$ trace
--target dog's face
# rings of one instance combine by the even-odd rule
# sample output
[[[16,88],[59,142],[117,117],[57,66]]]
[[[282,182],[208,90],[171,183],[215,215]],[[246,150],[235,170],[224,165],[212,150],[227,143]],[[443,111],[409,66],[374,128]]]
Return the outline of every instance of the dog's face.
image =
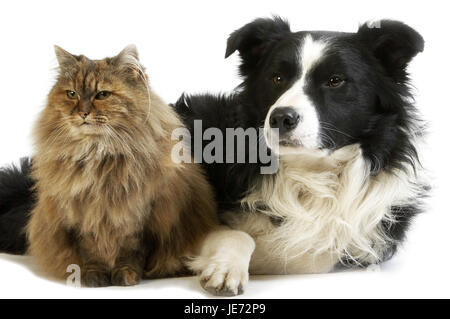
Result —
[[[282,154],[299,152],[310,149],[328,149],[333,150],[352,143],[369,144],[374,140],[380,140],[379,135],[395,134],[391,130],[401,118],[405,110],[392,99],[401,99],[402,89],[396,85],[404,85],[407,80],[406,65],[418,52],[423,50],[423,40],[419,34],[401,22],[381,21],[378,27],[362,26],[357,33],[319,32],[291,32],[287,23],[279,18],[272,19],[259,19],[234,32],[228,40],[227,56],[238,50],[242,59],[240,70],[245,79],[244,86],[247,95],[253,98],[264,126],[268,145]]]
[[[263,77],[268,78],[267,91],[273,91],[272,102],[267,112],[264,123],[267,140],[271,146],[278,141],[281,153],[301,148],[313,149],[322,148],[336,148],[353,142],[357,137],[362,135],[366,124],[376,112],[375,103],[374,85],[370,67],[364,60],[362,53],[345,45],[346,40],[344,36],[337,37],[333,40],[320,34],[298,33],[295,37],[295,42],[289,46],[285,45],[280,51],[274,48],[273,56],[267,60],[262,69]],[[290,56],[286,51],[295,53]]]

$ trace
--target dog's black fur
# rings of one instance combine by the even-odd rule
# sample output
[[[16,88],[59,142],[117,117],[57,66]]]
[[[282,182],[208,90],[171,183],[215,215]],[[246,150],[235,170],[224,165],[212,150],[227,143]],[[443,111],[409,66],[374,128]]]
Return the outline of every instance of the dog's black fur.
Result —
[[[27,242],[24,228],[29,218],[29,215],[35,203],[35,197],[32,189],[34,182],[30,176],[31,161],[27,158],[21,159],[19,167],[14,166],[0,169],[0,252],[7,252],[13,254],[24,254],[27,249]]]

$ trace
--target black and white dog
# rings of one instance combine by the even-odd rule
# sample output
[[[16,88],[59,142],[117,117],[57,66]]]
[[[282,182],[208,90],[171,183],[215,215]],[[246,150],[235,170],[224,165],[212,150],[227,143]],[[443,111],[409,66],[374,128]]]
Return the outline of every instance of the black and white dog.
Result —
[[[421,180],[416,144],[421,138],[421,128],[408,83],[407,65],[415,55],[424,49],[424,40],[415,30],[400,22],[384,20],[372,25],[362,25],[356,33],[324,32],[291,32],[288,22],[276,17],[272,19],[257,19],[231,34],[228,40],[226,58],[238,50],[241,58],[240,72],[244,80],[235,93],[227,96],[204,95],[183,97],[174,105],[192,131],[194,120],[202,120],[203,131],[209,128],[264,128],[264,138],[268,146],[279,155],[279,168],[276,174],[260,175],[259,164],[237,164],[213,163],[204,165],[216,190],[223,222],[232,228],[250,234],[256,245],[250,260],[250,274],[326,273],[338,265],[366,265],[390,259],[403,237],[412,217],[420,211],[420,199],[426,194],[426,186]],[[220,253],[196,260],[192,267],[202,273],[204,287],[223,292],[234,292],[246,282],[244,271],[253,247],[250,239],[243,237],[235,245],[234,265],[213,268],[205,266],[218,264],[225,258]]]

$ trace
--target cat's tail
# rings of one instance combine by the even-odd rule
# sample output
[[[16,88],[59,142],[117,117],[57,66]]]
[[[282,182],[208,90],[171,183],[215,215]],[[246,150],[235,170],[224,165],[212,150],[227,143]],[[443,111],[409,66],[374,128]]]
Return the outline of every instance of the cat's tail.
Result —
[[[0,168],[0,252],[15,254],[25,254],[28,245],[25,231],[25,227],[28,222],[31,211],[35,203],[35,197],[32,189],[34,182],[30,175],[31,171],[31,160],[28,158],[21,158],[19,167],[14,165],[4,168]]]

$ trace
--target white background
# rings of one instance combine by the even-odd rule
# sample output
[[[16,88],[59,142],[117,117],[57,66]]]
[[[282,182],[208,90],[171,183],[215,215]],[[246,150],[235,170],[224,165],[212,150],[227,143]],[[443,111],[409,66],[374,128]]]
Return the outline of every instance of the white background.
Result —
[[[416,57],[409,69],[417,92],[417,103],[424,116],[430,123],[428,147],[422,150],[427,168],[432,172],[434,189],[427,213],[417,218],[400,253],[381,267],[381,271],[355,271],[317,275],[252,277],[244,297],[267,298],[361,297],[389,298],[394,297],[450,297],[449,255],[450,231],[448,204],[449,156],[449,106],[450,77],[446,1],[429,1],[421,3],[414,1],[314,1],[192,1],[76,1],[1,1],[0,9],[0,164],[5,165],[23,156],[32,154],[31,129],[37,113],[41,110],[54,79],[56,62],[52,45],[57,44],[70,52],[96,58],[115,55],[126,45],[132,43],[137,44],[143,64],[147,67],[153,89],[168,102],[174,102],[182,92],[229,91],[239,84],[236,55],[224,60],[226,39],[231,32],[255,18],[277,14],[290,19],[292,31],[318,30],[355,31],[360,23],[381,18],[389,18],[404,21],[420,32],[426,40],[425,52]],[[188,278],[147,281],[137,287],[127,288],[77,289],[42,278],[36,272],[30,257],[19,257],[0,254],[0,297],[153,298],[203,298],[209,296],[201,290],[196,278]]]

